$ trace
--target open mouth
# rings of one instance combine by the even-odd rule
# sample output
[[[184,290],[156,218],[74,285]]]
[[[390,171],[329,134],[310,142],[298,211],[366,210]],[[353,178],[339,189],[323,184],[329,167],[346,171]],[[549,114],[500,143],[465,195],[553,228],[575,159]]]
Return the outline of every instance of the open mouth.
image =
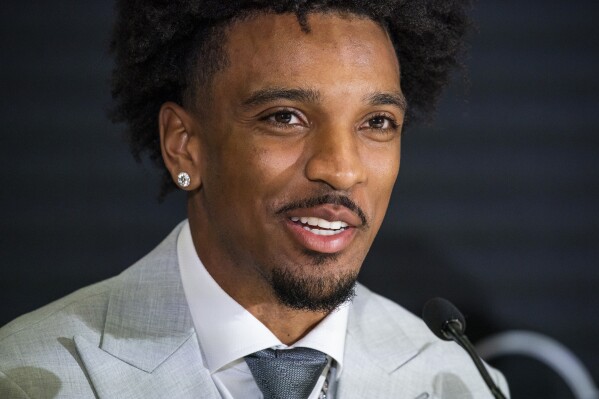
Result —
[[[291,217],[290,220],[295,223],[301,226],[305,230],[317,235],[328,236],[336,235],[341,233],[350,227],[348,224],[342,221],[327,221],[327,220],[315,217]]]

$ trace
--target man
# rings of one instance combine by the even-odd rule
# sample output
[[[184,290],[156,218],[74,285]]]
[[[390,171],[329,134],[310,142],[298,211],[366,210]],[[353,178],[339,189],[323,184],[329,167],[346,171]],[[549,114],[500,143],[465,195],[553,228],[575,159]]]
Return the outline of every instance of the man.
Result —
[[[432,397],[479,398],[491,395],[466,355],[455,344],[442,342],[433,336],[419,319],[356,283],[357,274],[382,221],[399,168],[401,130],[407,119],[431,110],[460,49],[466,22],[462,4],[447,1],[379,2],[299,1],[285,2],[120,2],[113,43],[117,64],[114,75],[115,119],[128,122],[134,155],[145,151],[165,169],[165,193],[173,184],[188,192],[188,220],[179,225],[155,250],[119,276],[84,289],[12,322],[0,331],[0,397],[21,398],[55,397],[70,398],[428,398]],[[492,370],[493,378],[506,390],[502,375]]]

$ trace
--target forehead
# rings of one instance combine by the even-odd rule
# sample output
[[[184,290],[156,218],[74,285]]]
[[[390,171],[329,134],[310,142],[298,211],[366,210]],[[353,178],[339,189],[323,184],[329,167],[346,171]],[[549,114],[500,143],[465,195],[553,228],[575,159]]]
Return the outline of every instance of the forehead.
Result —
[[[372,87],[378,89],[399,89],[399,66],[395,52],[387,33],[379,24],[369,19],[351,14],[329,13],[310,13],[307,19],[309,31],[303,30],[295,14],[259,14],[234,23],[228,28],[225,48],[229,61],[228,66],[222,73],[243,83],[248,91],[264,85],[281,86],[310,86],[325,85],[337,82],[385,87]]]

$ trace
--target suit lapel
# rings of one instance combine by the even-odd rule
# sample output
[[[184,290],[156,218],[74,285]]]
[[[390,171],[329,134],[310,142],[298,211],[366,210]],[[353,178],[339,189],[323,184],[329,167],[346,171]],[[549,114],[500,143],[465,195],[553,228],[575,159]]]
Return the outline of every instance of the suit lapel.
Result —
[[[337,391],[337,398],[344,399],[350,399],[386,397],[384,392],[405,392],[405,398],[414,398],[423,393],[421,389],[413,388],[414,384],[407,383],[412,377],[409,372],[405,373],[405,380],[392,374],[418,355],[419,349],[402,329],[400,320],[388,311],[382,302],[384,299],[375,296],[367,289],[359,284],[350,312],[344,358],[344,365]],[[400,390],[392,388],[399,383],[404,387]]]
[[[90,381],[98,398],[103,399],[121,398],[132,399],[160,399],[172,397],[177,398],[199,398],[218,399],[220,396],[207,369],[203,367],[202,361],[195,334],[193,334],[166,360],[150,373],[146,372],[115,357],[80,337],[75,337],[76,347],[87,370]]]
[[[208,372],[204,367],[200,350],[182,285],[177,261],[176,242],[181,226],[178,226],[161,244],[145,257],[120,275],[110,295],[104,329],[99,348],[80,337],[75,337],[76,346],[99,398],[159,398],[186,395],[195,392],[197,397],[208,398],[218,398],[219,396]]]

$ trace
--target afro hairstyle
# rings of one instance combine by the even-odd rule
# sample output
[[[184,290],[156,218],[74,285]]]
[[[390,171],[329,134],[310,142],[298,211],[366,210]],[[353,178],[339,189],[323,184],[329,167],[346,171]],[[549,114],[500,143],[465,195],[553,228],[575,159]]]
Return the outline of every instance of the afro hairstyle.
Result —
[[[117,0],[115,21],[110,48],[116,59],[112,77],[112,94],[115,101],[111,113],[112,121],[127,123],[126,135],[133,155],[139,161],[144,153],[163,170],[163,178],[160,198],[175,187],[161,156],[157,117],[161,105],[169,100],[182,105],[187,101],[192,101],[199,85],[208,84],[214,73],[226,66],[227,62],[222,44],[226,38],[225,28],[234,21],[256,13],[295,13],[302,28],[308,33],[307,15],[312,12],[341,12],[369,18],[378,23],[389,33],[401,66],[401,86],[409,106],[405,121],[428,119],[433,113],[441,91],[448,83],[451,70],[458,65],[464,48],[464,37],[470,25],[467,15],[469,0],[224,0]]]

